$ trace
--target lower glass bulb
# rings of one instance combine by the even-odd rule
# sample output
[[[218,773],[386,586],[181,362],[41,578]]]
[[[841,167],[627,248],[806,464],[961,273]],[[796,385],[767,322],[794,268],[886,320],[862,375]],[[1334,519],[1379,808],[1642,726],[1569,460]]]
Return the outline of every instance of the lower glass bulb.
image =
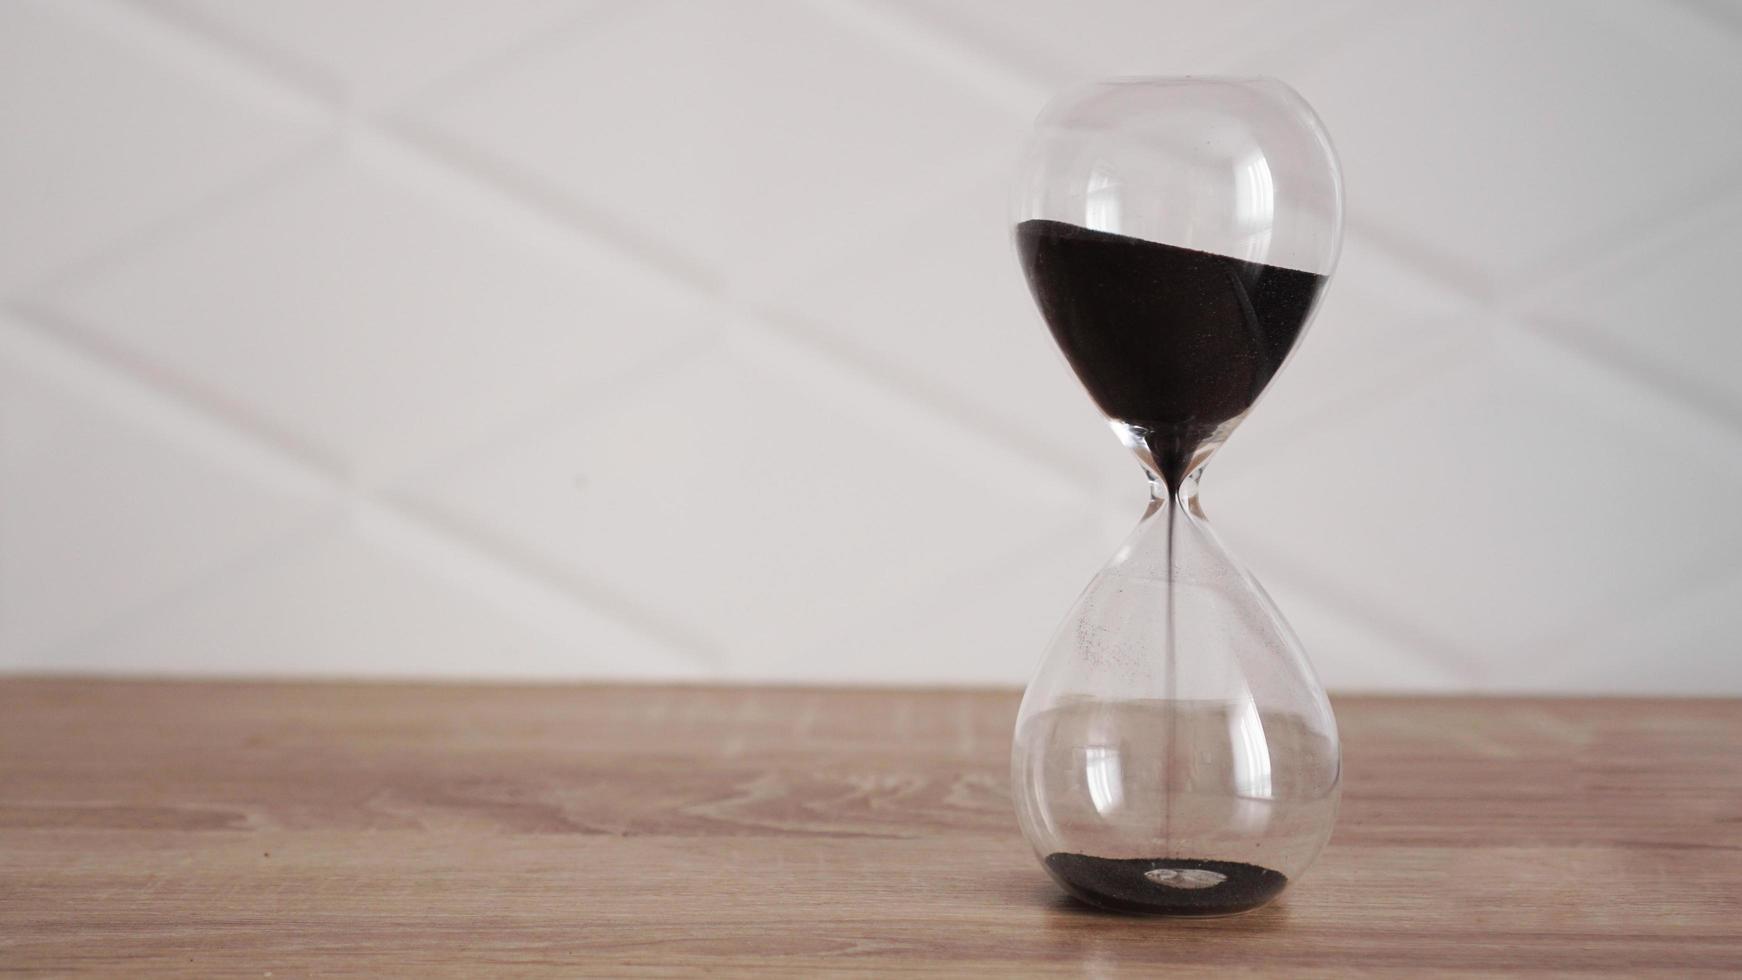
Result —
[[[1087,588],[1056,634],[1021,706],[1013,752],[1013,783],[1022,830],[1049,872],[1072,896],[1118,911],[1192,915],[1232,914],[1261,906],[1275,897],[1312,862],[1330,836],[1339,796],[1341,754],[1331,706],[1291,630],[1258,584],[1227,554],[1196,505],[1196,480],[1186,480],[1176,501],[1160,489],[1143,520]]]

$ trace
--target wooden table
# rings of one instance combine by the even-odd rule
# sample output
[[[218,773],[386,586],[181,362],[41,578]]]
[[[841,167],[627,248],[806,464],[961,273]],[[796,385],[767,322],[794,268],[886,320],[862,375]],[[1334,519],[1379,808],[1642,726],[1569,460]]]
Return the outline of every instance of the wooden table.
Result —
[[[0,680],[0,973],[309,975],[716,974],[1160,975],[1165,971],[1333,976],[1537,972],[1678,976],[1742,972],[1742,701],[1339,700],[1346,762],[1344,809],[1332,847],[1280,903],[1236,919],[1187,921],[1109,917],[1062,900],[1018,837],[1008,797],[1007,752],[1016,699],[1011,693],[604,687],[499,687]]]

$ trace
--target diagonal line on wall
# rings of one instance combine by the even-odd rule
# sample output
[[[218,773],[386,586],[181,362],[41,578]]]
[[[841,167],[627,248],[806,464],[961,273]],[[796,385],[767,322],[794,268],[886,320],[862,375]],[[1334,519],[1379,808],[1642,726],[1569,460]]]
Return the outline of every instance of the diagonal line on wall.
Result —
[[[1654,260],[1700,236],[1713,233],[1742,220],[1742,193],[1718,194],[1719,188],[1711,188],[1713,193],[1699,204],[1700,193],[1686,196],[1686,205],[1674,217],[1644,224],[1613,247],[1569,268],[1565,274],[1514,292],[1490,308],[1495,317],[1573,357],[1601,367],[1643,387],[1733,434],[1742,432],[1742,418],[1725,393],[1684,379],[1616,343],[1603,331],[1544,310],[1543,304],[1562,292],[1626,273],[1632,264]]]
[[[714,276],[652,238],[489,156],[390,113],[349,118],[344,138],[354,145],[372,146],[385,166],[418,169],[442,182],[444,195],[521,228],[580,254],[595,268],[601,261],[652,286],[701,302],[730,316],[740,330],[768,334],[784,345],[803,344],[835,367],[889,389],[889,398],[920,403],[943,423],[965,434],[971,444],[1001,446],[1005,456],[1020,461],[1014,478],[1073,483],[1086,495],[1093,492],[1067,459],[979,413],[965,412],[955,399],[938,397],[933,388],[890,368],[866,365],[861,359],[816,339],[813,332],[778,321],[765,309],[741,299]],[[340,111],[321,92],[300,88],[307,74],[264,71],[257,83],[284,86],[301,98],[327,101],[329,110]],[[196,21],[173,21],[173,26],[210,45],[223,47],[227,38],[209,33]],[[598,24],[603,14],[560,25],[558,34]],[[454,78],[473,78],[473,66],[432,84],[439,90],[451,87]],[[415,94],[399,104],[415,103],[423,97]],[[528,43],[548,43],[542,36]]]
[[[1683,408],[1727,429],[1732,437],[1742,436],[1742,417],[1730,403],[1727,394],[1690,381],[1641,357],[1599,331],[1583,329],[1574,324],[1537,318],[1526,320],[1520,317],[1521,329],[1529,331],[1559,350],[1597,364],[1638,384],[1648,387],[1661,397],[1674,401]]]
[[[222,39],[223,45],[213,47],[214,53],[228,58],[249,74],[271,76],[274,84],[286,93],[318,103],[323,110],[343,105],[346,97],[343,86],[316,67],[296,57],[245,37],[193,7],[147,0],[103,0],[108,3],[126,3],[139,17],[156,19],[159,23],[190,38],[203,35]]]
[[[892,6],[867,0],[825,0],[817,6],[840,23],[914,57],[938,72],[997,104],[1021,114],[1034,115],[1051,93],[1048,86],[1035,71],[1007,63],[973,46],[961,43],[947,32],[936,30],[928,23]]]
[[[165,9],[146,5],[143,0],[81,0],[77,3],[56,4],[58,14],[80,20],[88,29],[111,33],[128,46],[149,50],[151,55],[211,84],[221,85],[231,97],[252,102],[263,108],[294,114],[326,114],[331,105],[330,100],[262,73],[245,53],[241,57],[231,48],[213,45],[175,21]]]
[[[522,620],[560,629],[577,642],[591,639],[584,620],[574,621],[575,596],[585,610],[602,611],[611,621],[682,653],[685,660],[716,670],[731,665],[730,652],[715,639],[672,621],[663,611],[648,606],[635,595],[592,577],[576,574],[516,544],[410,502],[389,498],[382,500],[365,499],[351,518],[362,535],[401,556],[437,571],[450,582],[516,613]]]
[[[381,115],[401,114],[429,102],[438,102],[451,93],[456,93],[509,69],[514,65],[573,43],[577,36],[590,31],[599,31],[654,5],[646,0],[594,0],[580,4],[581,9],[549,24],[534,33],[453,67],[392,101],[377,108]]]
[[[41,319],[53,296],[74,284],[110,268],[133,256],[196,228],[275,187],[294,179],[332,152],[332,137],[314,139],[269,165],[219,187],[189,205],[144,224],[110,240],[36,278],[8,291],[8,305],[30,311],[33,319]]]
[[[168,432],[209,457],[222,459],[270,488],[315,501],[314,515],[346,515],[361,531],[455,583],[493,583],[478,596],[501,608],[507,595],[519,612],[538,611],[533,618],[571,641],[586,640],[585,630],[559,628],[583,623],[590,617],[607,620],[666,647],[686,662],[715,668],[722,663],[720,651],[708,638],[688,634],[618,596],[586,595],[587,589],[572,582],[553,580],[514,555],[449,530],[393,500],[352,484],[338,468],[268,430],[263,430],[167,384],[140,365],[115,361],[67,336],[51,325],[32,323],[24,312],[0,321],[0,350],[27,368],[73,386],[87,395],[119,403],[122,413]],[[239,558],[237,568],[292,549],[322,525],[320,518],[288,527],[287,535]],[[173,592],[162,600],[170,603],[214,580],[208,575]],[[111,629],[115,622],[92,624],[91,634]]]
[[[1726,173],[1673,195],[1658,207],[1644,210],[1621,224],[1561,255],[1551,256],[1503,283],[1495,300],[1501,304],[1511,304],[1556,288],[1631,251],[1638,242],[1661,237],[1668,231],[1698,220],[1712,211],[1742,200],[1742,192],[1738,192],[1734,174],[1736,165]]]
[[[713,275],[675,251],[601,211],[575,199],[534,176],[505,167],[489,155],[437,133],[396,118],[370,120],[368,136],[387,152],[382,157],[400,166],[418,167],[437,172],[450,184],[469,184],[458,191],[469,196],[473,205],[510,211],[517,223],[541,225],[547,234],[596,259],[601,252],[611,251],[638,268],[643,279],[678,293],[713,299],[718,296],[723,286]]]
[[[700,662],[718,665],[724,655],[712,641],[674,627],[660,615],[597,583],[581,582],[511,552],[500,543],[417,512],[408,505],[347,478],[341,462],[244,410],[182,387],[147,364],[94,344],[76,325],[59,321],[30,301],[13,305],[32,324],[31,333],[58,345],[61,355],[82,359],[117,382],[141,385],[228,434],[214,449],[230,457],[271,455],[303,482],[312,481],[371,528],[392,528],[401,553],[440,563],[450,581],[477,581],[476,568],[489,568],[496,581],[518,580],[530,596],[555,588],[594,612],[672,646]],[[703,274],[562,196],[502,175],[487,163],[379,119],[342,119],[324,141],[265,173],[223,190],[203,202],[62,269],[25,291],[26,298],[109,264],[198,223],[302,169],[341,141],[373,147],[379,159],[433,170],[468,187],[469,204],[482,205],[524,228],[531,222],[549,240],[594,262],[614,253],[622,270],[664,288],[702,298],[743,318],[739,329],[753,336],[763,333],[776,349],[798,344],[878,388],[888,388],[892,381],[787,329],[765,326],[763,313],[729,297]],[[161,25],[216,50],[205,71],[256,73],[248,85],[280,89],[285,100],[337,113],[331,88],[315,85],[310,75],[272,66],[262,69],[224,47],[225,41],[200,32],[197,24],[167,18]],[[1036,459],[1033,446],[1019,445],[1007,453],[1015,477],[1071,486],[1076,475],[1056,461]],[[1008,433],[983,431],[981,418],[962,419],[953,405],[932,406],[947,427],[965,430],[968,442],[1002,444]],[[905,405],[915,397],[913,391],[887,390],[881,393],[888,403]],[[134,8],[120,15],[130,19],[161,16],[159,11]],[[106,11],[124,10],[122,5],[108,3]]]
[[[1684,8],[1713,24],[1742,38],[1742,7],[1729,0],[1672,0]]]
[[[1248,564],[1265,566],[1264,578],[1285,579],[1293,589],[1330,609],[1350,616],[1379,635],[1395,641],[1399,650],[1430,662],[1442,670],[1465,679],[1474,685],[1487,679],[1480,676],[1484,665],[1405,618],[1397,616],[1357,594],[1296,563],[1278,550],[1257,549],[1261,552]]]
[[[997,447],[1016,469],[1016,478],[1075,485],[1084,495],[1093,491],[1065,458],[1005,423],[973,411],[906,372],[839,347],[779,313],[745,297],[717,277],[657,241],[527,175],[443,137],[397,121],[379,124],[371,138],[393,148],[401,164],[441,170],[449,182],[469,182],[468,192],[523,225],[540,224],[547,236],[596,255],[608,248],[643,281],[704,305],[739,333],[783,346],[802,346],[833,369],[880,387],[885,401],[919,405],[931,414],[933,422],[954,430],[971,445]]]
[[[872,407],[886,420],[905,417],[915,420],[904,428],[912,442],[937,447],[936,455],[954,464],[966,444],[990,454],[1016,479],[1039,485],[1071,488],[1085,499],[1093,493],[1093,485],[1049,448],[1002,421],[977,412],[907,373],[833,344],[816,331],[794,323],[783,314],[739,294],[660,245],[624,228],[624,235],[597,235],[592,229],[616,224],[528,175],[497,173],[488,161],[435,136],[388,123],[362,137],[377,153],[377,159],[407,174],[416,171],[449,201],[463,198],[480,213],[491,215],[527,239],[538,239],[570,256],[584,255],[591,269],[606,263],[614,275],[632,277],[645,288],[679,294],[709,311],[735,339],[760,349],[800,350],[819,367],[855,381],[836,389],[840,395]]]

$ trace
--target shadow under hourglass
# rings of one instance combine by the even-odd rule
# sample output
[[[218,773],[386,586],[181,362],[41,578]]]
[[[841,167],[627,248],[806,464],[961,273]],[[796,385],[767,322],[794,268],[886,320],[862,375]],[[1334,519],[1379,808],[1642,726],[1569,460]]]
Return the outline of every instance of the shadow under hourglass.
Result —
[[[1285,927],[1289,920],[1288,902],[1273,902],[1241,915],[1184,917],[1157,915],[1140,917],[1095,906],[1064,893],[1044,882],[1038,882],[1033,889],[1034,902],[1047,910],[1049,927],[1054,926],[1069,930],[1069,936],[1057,937],[1058,941],[1074,940],[1080,936],[1082,924],[1096,921],[1140,925],[1144,923],[1164,924],[1183,928],[1201,924],[1221,932],[1228,931],[1243,933],[1268,932]]]

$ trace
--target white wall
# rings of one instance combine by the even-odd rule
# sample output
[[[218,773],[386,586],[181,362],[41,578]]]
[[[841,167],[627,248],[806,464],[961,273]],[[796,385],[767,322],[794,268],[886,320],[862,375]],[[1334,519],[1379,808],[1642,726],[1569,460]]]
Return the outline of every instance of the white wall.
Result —
[[[1054,623],[1141,508],[1143,485],[1050,347],[1008,254],[1002,199],[1014,148],[1047,92],[1082,75],[1208,72],[1275,73],[1316,102],[1341,147],[1351,210],[1345,259],[1303,352],[1205,479],[1205,506],[1293,620],[1334,688],[1742,692],[1742,333],[1735,310],[1742,227],[1742,15],[1722,3],[1052,2],[653,3],[421,0],[8,0],[0,14],[0,667],[12,670],[1021,682]]]

